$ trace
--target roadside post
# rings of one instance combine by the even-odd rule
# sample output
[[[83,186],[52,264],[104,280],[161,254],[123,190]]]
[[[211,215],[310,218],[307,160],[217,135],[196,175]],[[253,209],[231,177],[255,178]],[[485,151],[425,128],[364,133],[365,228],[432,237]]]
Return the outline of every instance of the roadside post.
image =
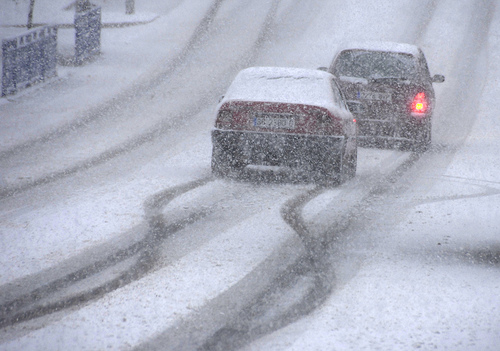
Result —
[[[76,9],[74,22],[75,28],[75,63],[78,65],[82,65],[90,60],[100,54],[101,42],[101,8],[97,6],[93,6],[89,1],[78,1]]]

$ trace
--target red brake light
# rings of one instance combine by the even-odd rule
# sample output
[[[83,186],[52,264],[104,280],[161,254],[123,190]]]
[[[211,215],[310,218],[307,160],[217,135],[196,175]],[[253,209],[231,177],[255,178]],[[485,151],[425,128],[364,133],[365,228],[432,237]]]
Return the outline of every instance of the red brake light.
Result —
[[[414,98],[411,105],[411,112],[416,113],[427,113],[428,103],[424,92],[419,92]]]

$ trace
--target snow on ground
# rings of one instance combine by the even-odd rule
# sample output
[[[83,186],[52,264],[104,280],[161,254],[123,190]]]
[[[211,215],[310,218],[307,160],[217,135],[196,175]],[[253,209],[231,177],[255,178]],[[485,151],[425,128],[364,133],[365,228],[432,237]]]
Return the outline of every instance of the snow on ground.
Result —
[[[497,267],[482,261],[481,252],[499,251],[500,215],[500,179],[499,148],[500,125],[494,107],[499,92],[500,64],[500,19],[498,8],[489,35],[487,77],[476,119],[470,135],[446,168],[433,171],[424,166],[420,178],[414,181],[414,194],[391,205],[405,208],[393,220],[387,215],[372,225],[369,233],[353,241],[354,252],[364,257],[353,277],[339,274],[339,287],[322,307],[303,319],[257,341],[249,349],[419,349],[492,350],[500,341],[500,283]],[[80,309],[54,319],[44,328],[28,332],[23,336],[2,342],[2,349],[130,348],[171,325],[176,319],[187,315],[235,283],[293,235],[280,218],[278,205],[269,198],[261,205],[269,210],[246,219],[177,261],[134,283]],[[189,149],[188,141],[179,144],[177,156],[151,162],[135,173],[123,176],[114,185],[98,184],[87,192],[39,209],[27,205],[17,208],[2,208],[0,245],[1,259],[0,282],[4,284],[55,265],[142,222],[142,201],[156,190],[176,185],[208,174],[210,153],[206,144],[208,132],[193,139],[202,150]],[[58,67],[60,78],[0,102],[0,148],[4,150],[78,117],[87,107],[103,102],[137,79],[145,79],[168,57],[176,56],[211,2],[195,0],[170,2],[167,14],[143,26],[104,30],[103,35],[103,56],[85,67]],[[259,58],[258,64],[271,64],[313,68],[327,65],[342,38],[405,41],[411,42],[421,35],[418,24],[411,24],[412,14],[424,15],[428,3],[407,1],[377,3],[368,0],[362,10],[349,2],[341,11],[324,1],[298,2],[282,1],[278,14],[283,19],[297,18],[303,31],[279,31],[280,21],[276,25],[280,41]],[[367,162],[359,167],[358,179],[369,179],[381,164],[396,165],[406,157],[403,153],[361,149],[360,159]],[[433,73],[450,73],[446,59],[454,53],[428,40],[423,45]],[[474,2],[462,1],[463,6],[452,7],[452,19],[439,14],[435,21],[453,38],[451,48],[459,42],[455,17],[460,18]],[[305,208],[307,218],[315,218],[340,192],[335,188]],[[67,31],[61,38],[67,46],[71,39]],[[341,17],[347,13],[353,14],[348,23]],[[447,75],[451,85],[457,78]],[[367,15],[379,12],[384,18]],[[302,11],[295,11],[293,6],[303,6]],[[447,71],[434,72],[433,67]],[[126,187],[130,193],[119,193]],[[22,239],[15,240],[20,230]],[[140,3],[136,7],[140,18]],[[153,6],[146,13],[154,13]]]
[[[95,62],[81,67],[65,66],[57,66],[58,77],[51,81],[10,97],[0,99],[0,150],[4,150],[82,117],[89,108],[107,101],[135,82],[146,79],[181,51],[211,4],[211,1],[185,1],[150,23],[128,27],[103,29],[101,33],[101,47],[102,55]],[[70,51],[74,43],[74,29],[59,29],[59,50],[63,52]],[[52,17],[52,11],[45,13],[42,9],[63,8],[67,1],[44,3],[36,1],[41,13],[35,12],[34,17],[42,21]],[[134,23],[137,17],[141,15],[139,3],[135,14],[124,23]],[[11,28],[0,28],[0,34]],[[20,15],[14,17],[24,24]],[[68,12],[59,10],[54,13]]]
[[[296,27],[288,26],[279,32],[279,42],[275,45],[270,46],[258,63],[270,65],[315,68],[329,66],[337,50],[347,42],[356,41],[389,41],[413,43],[420,34],[421,24],[425,22],[427,13],[432,6],[433,1],[394,1],[372,2],[366,1],[362,3],[344,1],[341,6],[328,1],[296,2],[289,0],[283,1],[278,14],[282,20],[275,25],[278,30],[287,23],[298,23]],[[404,28],[404,30],[393,30],[396,28]]]
[[[419,180],[403,200],[395,202],[370,229],[370,247],[358,244],[356,253],[365,256],[355,277],[342,282],[340,287],[321,308],[302,320],[265,337],[246,349],[251,350],[344,350],[349,349],[364,350],[383,349],[496,350],[500,341],[500,278],[497,261],[500,250],[500,162],[499,153],[500,121],[494,104],[500,91],[500,13],[497,8],[490,30],[488,44],[487,77],[477,111],[477,116],[471,132],[446,169],[425,168],[420,174]],[[390,218],[405,208],[406,215]],[[444,25],[440,26],[445,32],[451,30]],[[437,47],[431,52],[442,53]]]
[[[128,28],[103,30],[102,37],[103,54],[96,62],[82,67],[58,67],[59,77],[53,81],[33,88],[13,97],[3,98],[0,107],[0,143],[3,150],[63,125],[79,117],[89,107],[107,100],[134,82],[150,74],[168,59],[178,54],[203,16],[210,4],[204,1],[188,1],[175,8],[165,16],[146,26],[136,26]],[[40,210],[34,218],[30,204],[15,208],[2,209],[3,232],[0,242],[3,265],[10,269],[0,273],[0,282],[5,283],[25,275],[34,273],[56,264],[86,249],[122,233],[124,229],[136,226],[143,220],[142,197],[140,202],[133,201],[145,191],[149,194],[165,181],[164,176],[147,180],[138,175],[132,175],[119,182],[98,185],[89,192],[51,204]],[[124,195],[119,204],[115,203],[117,194],[133,181],[138,188]],[[179,173],[180,181],[186,181],[190,175]],[[143,65],[146,53],[149,64]],[[2,175],[4,182],[8,184],[8,179]],[[133,51],[127,43],[133,43]]]
[[[137,161],[142,166],[130,173],[118,175],[111,182],[97,181],[84,192],[73,193],[69,196],[60,196],[48,205],[41,199],[36,199],[36,204],[20,204],[3,210],[3,235],[0,242],[1,259],[10,270],[0,273],[2,283],[7,283],[19,278],[51,267],[94,246],[121,236],[127,228],[134,228],[144,220],[143,204],[146,199],[157,191],[209,175],[209,168],[211,147],[209,132],[213,124],[212,115],[214,106],[209,106],[194,117],[197,133],[192,129],[187,132],[181,130],[164,143],[170,148],[166,156],[160,146],[155,160]],[[76,83],[77,90],[71,90],[67,85],[56,82],[48,87],[49,91],[35,88],[35,96],[26,94],[5,103],[1,106],[6,115],[4,134],[24,140],[30,139],[35,135],[54,127],[55,123],[47,125],[33,118],[37,116],[49,118],[54,111],[63,110],[65,119],[78,118],[78,114],[66,107],[74,105],[75,109],[83,109],[89,106],[79,100],[79,96],[92,98],[108,87],[109,67],[119,66],[117,70],[125,71],[117,77],[127,76],[127,82],[115,78],[109,89],[119,91],[138,78],[138,72],[146,76],[157,69],[160,62],[172,59],[185,44],[194,29],[210,4],[204,2],[202,7],[198,1],[187,1],[176,7],[158,27],[154,26],[159,20],[145,26],[133,26],[134,42],[138,41],[142,51],[133,58],[123,58],[122,53],[104,51],[101,59],[87,66],[66,69],[76,71],[75,77],[67,80]],[[175,32],[176,25],[185,28],[175,41],[168,42],[165,49],[152,45],[150,41],[162,42],[166,31]],[[118,43],[122,37],[129,38],[131,31],[126,28],[116,31],[112,29],[103,31],[114,36]],[[148,48],[152,53],[148,66],[139,64]],[[85,72],[91,72],[96,80],[90,80],[84,85],[78,85],[79,79],[87,77]],[[21,126],[34,124],[32,133],[25,133]],[[171,104],[169,100],[159,95],[158,100],[165,105]],[[46,110],[25,106],[37,102]],[[70,143],[59,156],[63,158],[72,147]],[[103,139],[103,143],[113,143],[114,135]],[[96,144],[87,142],[86,148],[94,149]],[[226,7],[223,17],[232,15]],[[184,101],[189,102],[189,96],[186,92]],[[122,46],[115,44],[118,49],[125,50]],[[44,103],[53,95],[50,103]],[[55,90],[60,91],[60,95],[54,94]],[[136,131],[131,127],[128,133]],[[36,169],[32,174],[42,170]]]
[[[137,345],[148,335],[154,335],[169,327],[182,318],[196,311],[206,303],[236,283],[270,255],[275,247],[284,242],[290,235],[291,230],[279,217],[279,205],[244,221],[226,231],[199,249],[184,256],[173,264],[156,271],[141,279],[119,290],[106,295],[99,303],[86,306],[39,331],[34,331],[26,338],[3,344],[2,349],[32,349],[43,340],[43,349],[59,349],[63,344],[65,349],[93,350],[109,347],[113,349]],[[279,235],[270,235],[269,227]],[[130,300],[124,296],[136,296]],[[259,254],[248,255],[249,251]],[[260,227],[255,223],[261,223]]]

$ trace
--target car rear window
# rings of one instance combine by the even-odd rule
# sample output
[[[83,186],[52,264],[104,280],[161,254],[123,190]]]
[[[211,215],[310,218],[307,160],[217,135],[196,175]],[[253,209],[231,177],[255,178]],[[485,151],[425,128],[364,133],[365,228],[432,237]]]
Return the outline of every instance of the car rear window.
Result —
[[[371,78],[411,78],[417,74],[417,66],[415,57],[409,54],[403,53],[357,50],[348,50],[340,53],[334,63],[333,74],[339,77],[344,76],[348,77]]]
[[[231,85],[226,94],[227,99],[249,101],[261,101],[291,103],[297,103],[321,106],[325,105],[330,105],[334,99],[332,90],[330,86],[330,79],[325,78],[320,71],[302,75],[291,69],[289,73],[286,69],[277,70],[262,68],[264,69],[250,69],[240,72]]]

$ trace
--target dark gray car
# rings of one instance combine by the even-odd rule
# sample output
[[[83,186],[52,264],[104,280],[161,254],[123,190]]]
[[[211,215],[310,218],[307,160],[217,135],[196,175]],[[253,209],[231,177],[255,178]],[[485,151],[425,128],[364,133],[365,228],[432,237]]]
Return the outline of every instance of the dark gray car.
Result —
[[[444,76],[438,74],[431,77],[425,57],[421,49],[416,46],[408,44],[385,42],[369,42],[353,44],[339,51],[328,70],[339,78],[339,84],[347,100],[352,113],[356,116],[360,141],[367,145],[401,145],[408,146],[414,151],[425,151],[431,142],[431,133],[432,117],[435,101],[435,94],[432,84],[436,82],[444,82]]]

